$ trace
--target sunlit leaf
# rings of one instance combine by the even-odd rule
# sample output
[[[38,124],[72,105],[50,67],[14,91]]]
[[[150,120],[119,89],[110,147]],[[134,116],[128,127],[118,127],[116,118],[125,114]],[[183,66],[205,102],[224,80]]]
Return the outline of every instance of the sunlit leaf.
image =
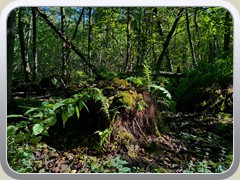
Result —
[[[77,105],[75,108],[78,119],[80,118],[80,116],[79,107]]]
[[[33,127],[33,131],[34,135],[37,135],[41,133],[44,129],[44,127],[40,124],[35,124]]]

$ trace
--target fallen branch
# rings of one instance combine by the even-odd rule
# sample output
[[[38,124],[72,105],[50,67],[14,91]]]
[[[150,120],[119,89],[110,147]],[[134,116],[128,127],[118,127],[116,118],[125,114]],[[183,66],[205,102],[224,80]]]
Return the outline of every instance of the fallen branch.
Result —
[[[171,72],[160,71],[158,75],[166,77],[175,77],[176,78],[185,77],[185,74],[181,73],[177,73]]]

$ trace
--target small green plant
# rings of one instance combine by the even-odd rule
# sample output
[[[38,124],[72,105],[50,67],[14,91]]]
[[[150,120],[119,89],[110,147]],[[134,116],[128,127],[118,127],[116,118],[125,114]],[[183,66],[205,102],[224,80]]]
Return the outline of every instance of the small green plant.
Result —
[[[155,84],[151,84],[150,86],[149,84],[150,93],[152,94],[153,98],[158,105],[158,108],[161,110],[170,110],[174,112],[175,110],[176,103],[172,100],[172,97],[169,91],[163,87],[160,86]]]
[[[143,66],[143,71],[146,81],[148,91],[150,91],[150,86],[152,83],[152,74],[151,70],[146,61],[144,61]]]
[[[91,156],[85,156],[85,155],[82,157],[84,166],[81,170],[79,170],[80,173],[84,172],[93,173],[130,173],[131,171],[132,170],[128,167],[125,166],[129,163],[127,161],[120,159],[120,157],[119,156],[113,157],[115,156],[111,156],[103,158],[98,158]]]
[[[207,161],[205,160],[204,160],[201,162],[193,163],[193,161],[189,161],[191,162],[189,163],[187,169],[184,170],[184,173],[211,173],[210,167]]]
[[[7,159],[10,166],[13,170],[18,172],[21,173],[31,172],[33,170],[35,157],[33,156],[34,150],[34,146],[30,146],[29,144],[34,144],[34,145],[40,141],[40,137],[36,137],[29,131],[28,124],[30,124],[26,121],[22,121],[16,125],[9,125],[7,128]]]
[[[95,134],[98,134],[100,138],[100,140],[98,144],[100,147],[104,147],[103,146],[107,141],[108,143],[108,140],[112,131],[112,129],[110,128],[108,128],[103,131],[99,131],[101,130],[96,131]]]
[[[143,80],[143,78],[141,77],[130,77],[126,78],[126,80],[131,82],[137,87],[142,87],[144,85]]]

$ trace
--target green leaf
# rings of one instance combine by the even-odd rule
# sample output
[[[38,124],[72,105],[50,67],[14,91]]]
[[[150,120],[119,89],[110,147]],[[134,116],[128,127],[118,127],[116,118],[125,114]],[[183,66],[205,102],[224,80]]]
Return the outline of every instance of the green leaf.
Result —
[[[67,121],[69,116],[68,117],[68,112],[67,111],[63,111],[62,114],[62,118],[63,124],[64,126]]]
[[[132,170],[130,168],[126,167],[121,167],[123,168],[119,168],[119,172],[122,173],[128,173]]]
[[[13,136],[18,128],[16,126],[12,125],[11,125],[7,127],[7,137]]]
[[[23,115],[11,114],[12,115],[8,115],[7,118],[16,118],[23,117]]]
[[[29,139],[31,140],[29,141],[33,144],[37,144],[41,141],[42,137],[40,136],[37,137]]]
[[[56,117],[51,117],[47,119],[42,122],[46,124],[46,126],[51,126],[55,125],[57,121]]]
[[[91,164],[91,168],[93,171],[97,170],[99,165],[98,164],[97,162],[93,162],[95,163]]]
[[[69,104],[68,107],[68,117],[70,117],[74,115],[75,111],[75,109],[73,105],[71,104]]]
[[[66,105],[62,102],[61,102],[54,104],[53,109],[53,111],[54,111],[60,107]]]
[[[79,109],[81,112],[81,110],[84,106],[89,113],[89,110],[85,103],[82,101],[80,101],[79,104]]]
[[[79,107],[77,105],[75,108],[78,119],[80,118],[80,116]]]
[[[45,105],[44,106],[44,107],[49,108],[53,108],[54,106],[54,104],[50,103]]]
[[[39,108],[33,108],[29,109],[28,111],[26,111],[24,115],[27,115],[34,111],[39,110]]]
[[[34,115],[32,116],[35,118],[43,118],[43,112],[40,112]]]
[[[33,127],[33,131],[34,135],[37,135],[41,133],[44,129],[44,127],[40,124],[35,124]]]

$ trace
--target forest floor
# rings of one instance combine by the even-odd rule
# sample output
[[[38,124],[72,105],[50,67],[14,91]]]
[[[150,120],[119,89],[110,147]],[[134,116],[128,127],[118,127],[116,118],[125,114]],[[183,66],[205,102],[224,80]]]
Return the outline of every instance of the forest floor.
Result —
[[[131,145],[128,150],[115,149],[111,143],[106,146],[104,153],[96,153],[92,147],[91,138],[85,139],[76,135],[79,133],[71,131],[62,133],[57,132],[49,138],[42,142],[34,153],[34,157],[32,172],[37,173],[41,172],[44,173],[48,172],[55,173],[68,173],[115,172],[129,172],[136,173],[140,172],[149,173],[179,173],[188,172],[192,173],[197,172],[221,172],[228,169],[232,160],[230,154],[232,154],[232,139],[232,118],[220,114],[216,115],[203,113],[193,114],[187,114],[179,113],[175,114],[169,113],[162,113],[161,137],[148,137],[152,140]],[[132,158],[125,161],[126,154]],[[78,145],[83,141],[86,141],[82,145]]]

